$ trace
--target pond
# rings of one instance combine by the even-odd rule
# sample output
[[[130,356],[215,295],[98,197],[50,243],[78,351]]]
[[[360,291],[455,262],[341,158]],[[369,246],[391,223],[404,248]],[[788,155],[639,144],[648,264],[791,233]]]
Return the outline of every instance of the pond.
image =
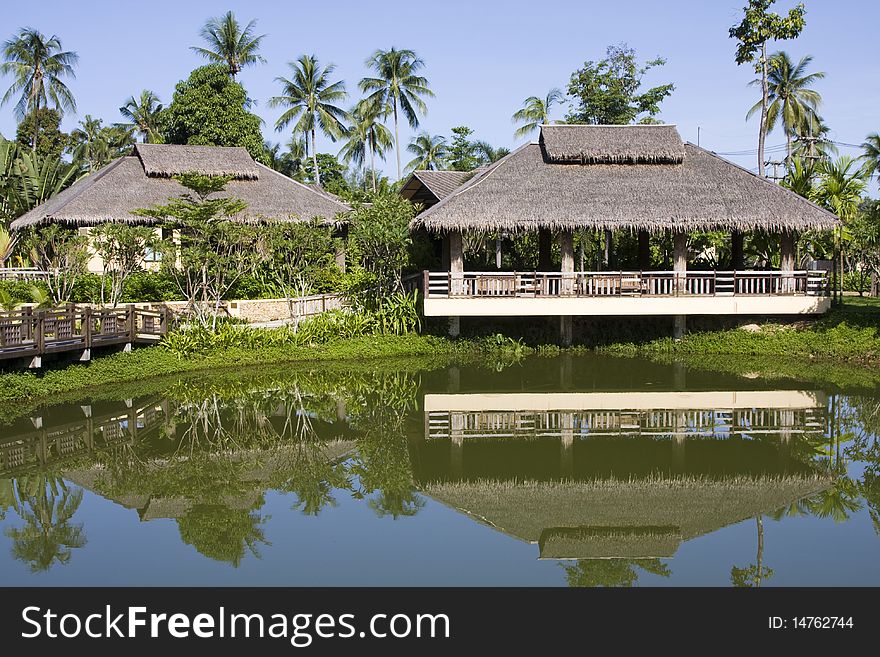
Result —
[[[880,392],[828,386],[796,378],[770,379],[630,358],[564,355],[495,363],[378,362],[217,372],[102,389],[64,404],[0,409],[0,585],[540,585],[558,586],[779,585],[879,585],[880,577]]]

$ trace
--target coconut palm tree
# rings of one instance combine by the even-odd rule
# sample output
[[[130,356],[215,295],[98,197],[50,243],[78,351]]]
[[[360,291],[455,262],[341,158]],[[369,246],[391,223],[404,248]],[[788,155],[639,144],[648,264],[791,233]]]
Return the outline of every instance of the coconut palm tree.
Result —
[[[866,171],[864,167],[859,167],[856,159],[848,156],[844,156],[834,161],[823,162],[819,169],[819,180],[813,195],[815,201],[835,214],[846,222],[852,220],[858,212],[866,186]]]
[[[865,141],[861,145],[863,149],[864,153],[862,157],[866,160],[867,167],[870,173],[877,172],[880,168],[880,134],[876,133],[872,133],[867,136]]]
[[[812,119],[821,103],[821,95],[816,91],[809,88],[813,83],[825,77],[825,72],[805,73],[812,60],[812,56],[804,56],[796,65],[786,52],[780,51],[770,56],[768,81],[769,85],[769,103],[765,126],[766,132],[771,133],[777,122],[781,120],[787,143],[787,155],[786,162],[790,167],[792,155],[792,140],[798,134],[798,130]],[[763,101],[759,101],[748,111],[746,119],[761,111]],[[761,80],[753,80],[750,85],[762,85]]]
[[[340,156],[347,162],[353,162],[358,166],[363,166],[369,153],[373,193],[377,193],[377,184],[375,164],[376,154],[384,160],[384,155],[394,142],[389,130],[381,121],[383,114],[381,108],[377,108],[367,101],[362,100],[351,111],[353,122],[347,143],[340,152]]]
[[[229,74],[233,79],[243,68],[258,63],[265,63],[265,59],[258,53],[262,40],[266,35],[255,36],[256,20],[251,20],[243,31],[232,11],[228,11],[224,16],[209,19],[201,29],[200,34],[208,48],[194,46],[190,49],[213,62],[226,63],[229,69]]]
[[[348,130],[342,121],[349,118],[349,114],[335,103],[345,100],[347,95],[343,81],[332,82],[328,81],[336,67],[332,63],[321,69],[315,55],[302,55],[297,61],[288,63],[293,72],[293,79],[277,77],[275,81],[281,84],[283,95],[272,97],[269,101],[269,107],[283,107],[287,109],[276,122],[276,129],[280,131],[295,120],[294,133],[310,135],[316,185],[321,186],[316,149],[316,133],[318,128],[333,141],[347,134]]]
[[[494,147],[486,141],[477,140],[473,144],[473,148],[476,155],[483,165],[496,162],[510,153],[509,149],[505,147]]]
[[[75,78],[74,68],[78,60],[77,53],[63,50],[60,39],[54,35],[48,38],[34,28],[23,28],[17,35],[4,43],[2,53],[4,60],[0,67],[0,75],[12,75],[13,82],[0,101],[0,106],[17,97],[15,112],[17,118],[21,119],[29,112],[52,105],[54,109],[76,111],[76,104],[73,95],[61,79],[65,76]],[[33,137],[32,149],[36,150],[37,136],[36,130]]]
[[[426,66],[412,49],[397,49],[393,47],[389,50],[376,50],[371,57],[366,60],[366,65],[376,72],[376,77],[365,77],[359,82],[360,90],[370,94],[366,100],[380,107],[390,106],[394,124],[394,140],[397,163],[397,178],[401,177],[399,122],[399,114],[402,113],[412,128],[419,128],[419,115],[425,115],[428,109],[423,97],[434,97],[427,79],[417,73]]]
[[[550,123],[550,112],[554,104],[561,103],[564,98],[563,92],[557,88],[552,88],[543,99],[536,96],[526,98],[521,109],[514,113],[511,122],[524,124],[515,130],[515,138],[519,139],[530,134],[541,125]]]
[[[442,168],[445,162],[445,158],[448,153],[448,149],[445,137],[439,135],[433,136],[426,132],[423,132],[413,139],[406,149],[416,157],[406,165],[407,170],[436,170]]]
[[[129,120],[131,126],[138,132],[145,143],[162,143],[163,139],[159,130],[159,116],[164,107],[155,93],[146,89],[141,92],[139,97],[130,96],[119,110],[124,117]]]

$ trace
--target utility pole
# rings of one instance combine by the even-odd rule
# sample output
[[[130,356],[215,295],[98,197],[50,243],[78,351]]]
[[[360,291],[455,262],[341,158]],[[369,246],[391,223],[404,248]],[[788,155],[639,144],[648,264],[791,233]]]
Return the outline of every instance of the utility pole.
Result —
[[[772,176],[766,176],[769,178],[778,183],[778,181],[783,179],[784,176],[778,176],[778,168],[784,165],[784,161],[777,161],[771,160],[769,161],[765,161],[765,166],[773,166],[773,172]]]

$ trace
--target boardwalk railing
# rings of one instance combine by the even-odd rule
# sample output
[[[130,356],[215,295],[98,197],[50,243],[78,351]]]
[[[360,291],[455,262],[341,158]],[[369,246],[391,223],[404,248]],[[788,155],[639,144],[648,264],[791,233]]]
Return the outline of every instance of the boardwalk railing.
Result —
[[[0,280],[32,280],[45,279],[49,277],[49,272],[33,268],[12,268],[0,267]]]
[[[77,351],[85,352],[95,347],[119,344],[155,343],[168,331],[170,312],[138,309],[132,306],[113,309],[80,308],[70,306],[66,308],[38,311],[28,308],[19,311],[0,313],[0,359],[37,357],[48,354]]]
[[[427,298],[466,297],[601,297],[626,296],[765,296],[776,295],[799,296],[829,296],[829,279],[826,271],[818,270],[800,270],[796,271],[691,271],[683,272],[665,271],[571,272],[423,272],[423,287]]]

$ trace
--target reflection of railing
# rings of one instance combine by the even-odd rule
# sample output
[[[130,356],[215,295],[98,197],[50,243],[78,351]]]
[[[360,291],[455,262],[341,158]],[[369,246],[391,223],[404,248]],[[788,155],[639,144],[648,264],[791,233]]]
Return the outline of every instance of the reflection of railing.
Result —
[[[703,436],[757,435],[785,432],[789,434],[820,434],[824,431],[823,408],[807,409],[769,409],[697,410],[649,410],[635,411],[613,410],[495,411],[464,412],[456,411],[429,411],[428,416],[428,438],[488,438],[543,437],[623,435],[630,436],[665,436],[674,435]]]
[[[40,468],[52,463],[82,455],[92,453],[96,450],[129,443],[137,439],[139,435],[160,425],[165,419],[164,411],[159,404],[149,404],[142,407],[118,411],[98,417],[86,417],[60,425],[44,428],[41,416],[32,420],[35,426],[34,430],[13,436],[0,443],[0,474],[7,475]]]
[[[754,296],[780,295],[795,296],[828,296],[828,273],[821,270],[801,270],[797,271],[676,271],[559,272],[423,272],[423,285],[429,298],[458,297],[599,297],[631,296]]]
[[[155,342],[168,331],[170,313],[163,311],[142,310],[131,306],[113,309],[77,308],[71,305],[67,308],[39,311],[28,308],[19,311],[0,313],[0,359],[18,358],[73,351],[81,351],[101,346],[142,342]]]

